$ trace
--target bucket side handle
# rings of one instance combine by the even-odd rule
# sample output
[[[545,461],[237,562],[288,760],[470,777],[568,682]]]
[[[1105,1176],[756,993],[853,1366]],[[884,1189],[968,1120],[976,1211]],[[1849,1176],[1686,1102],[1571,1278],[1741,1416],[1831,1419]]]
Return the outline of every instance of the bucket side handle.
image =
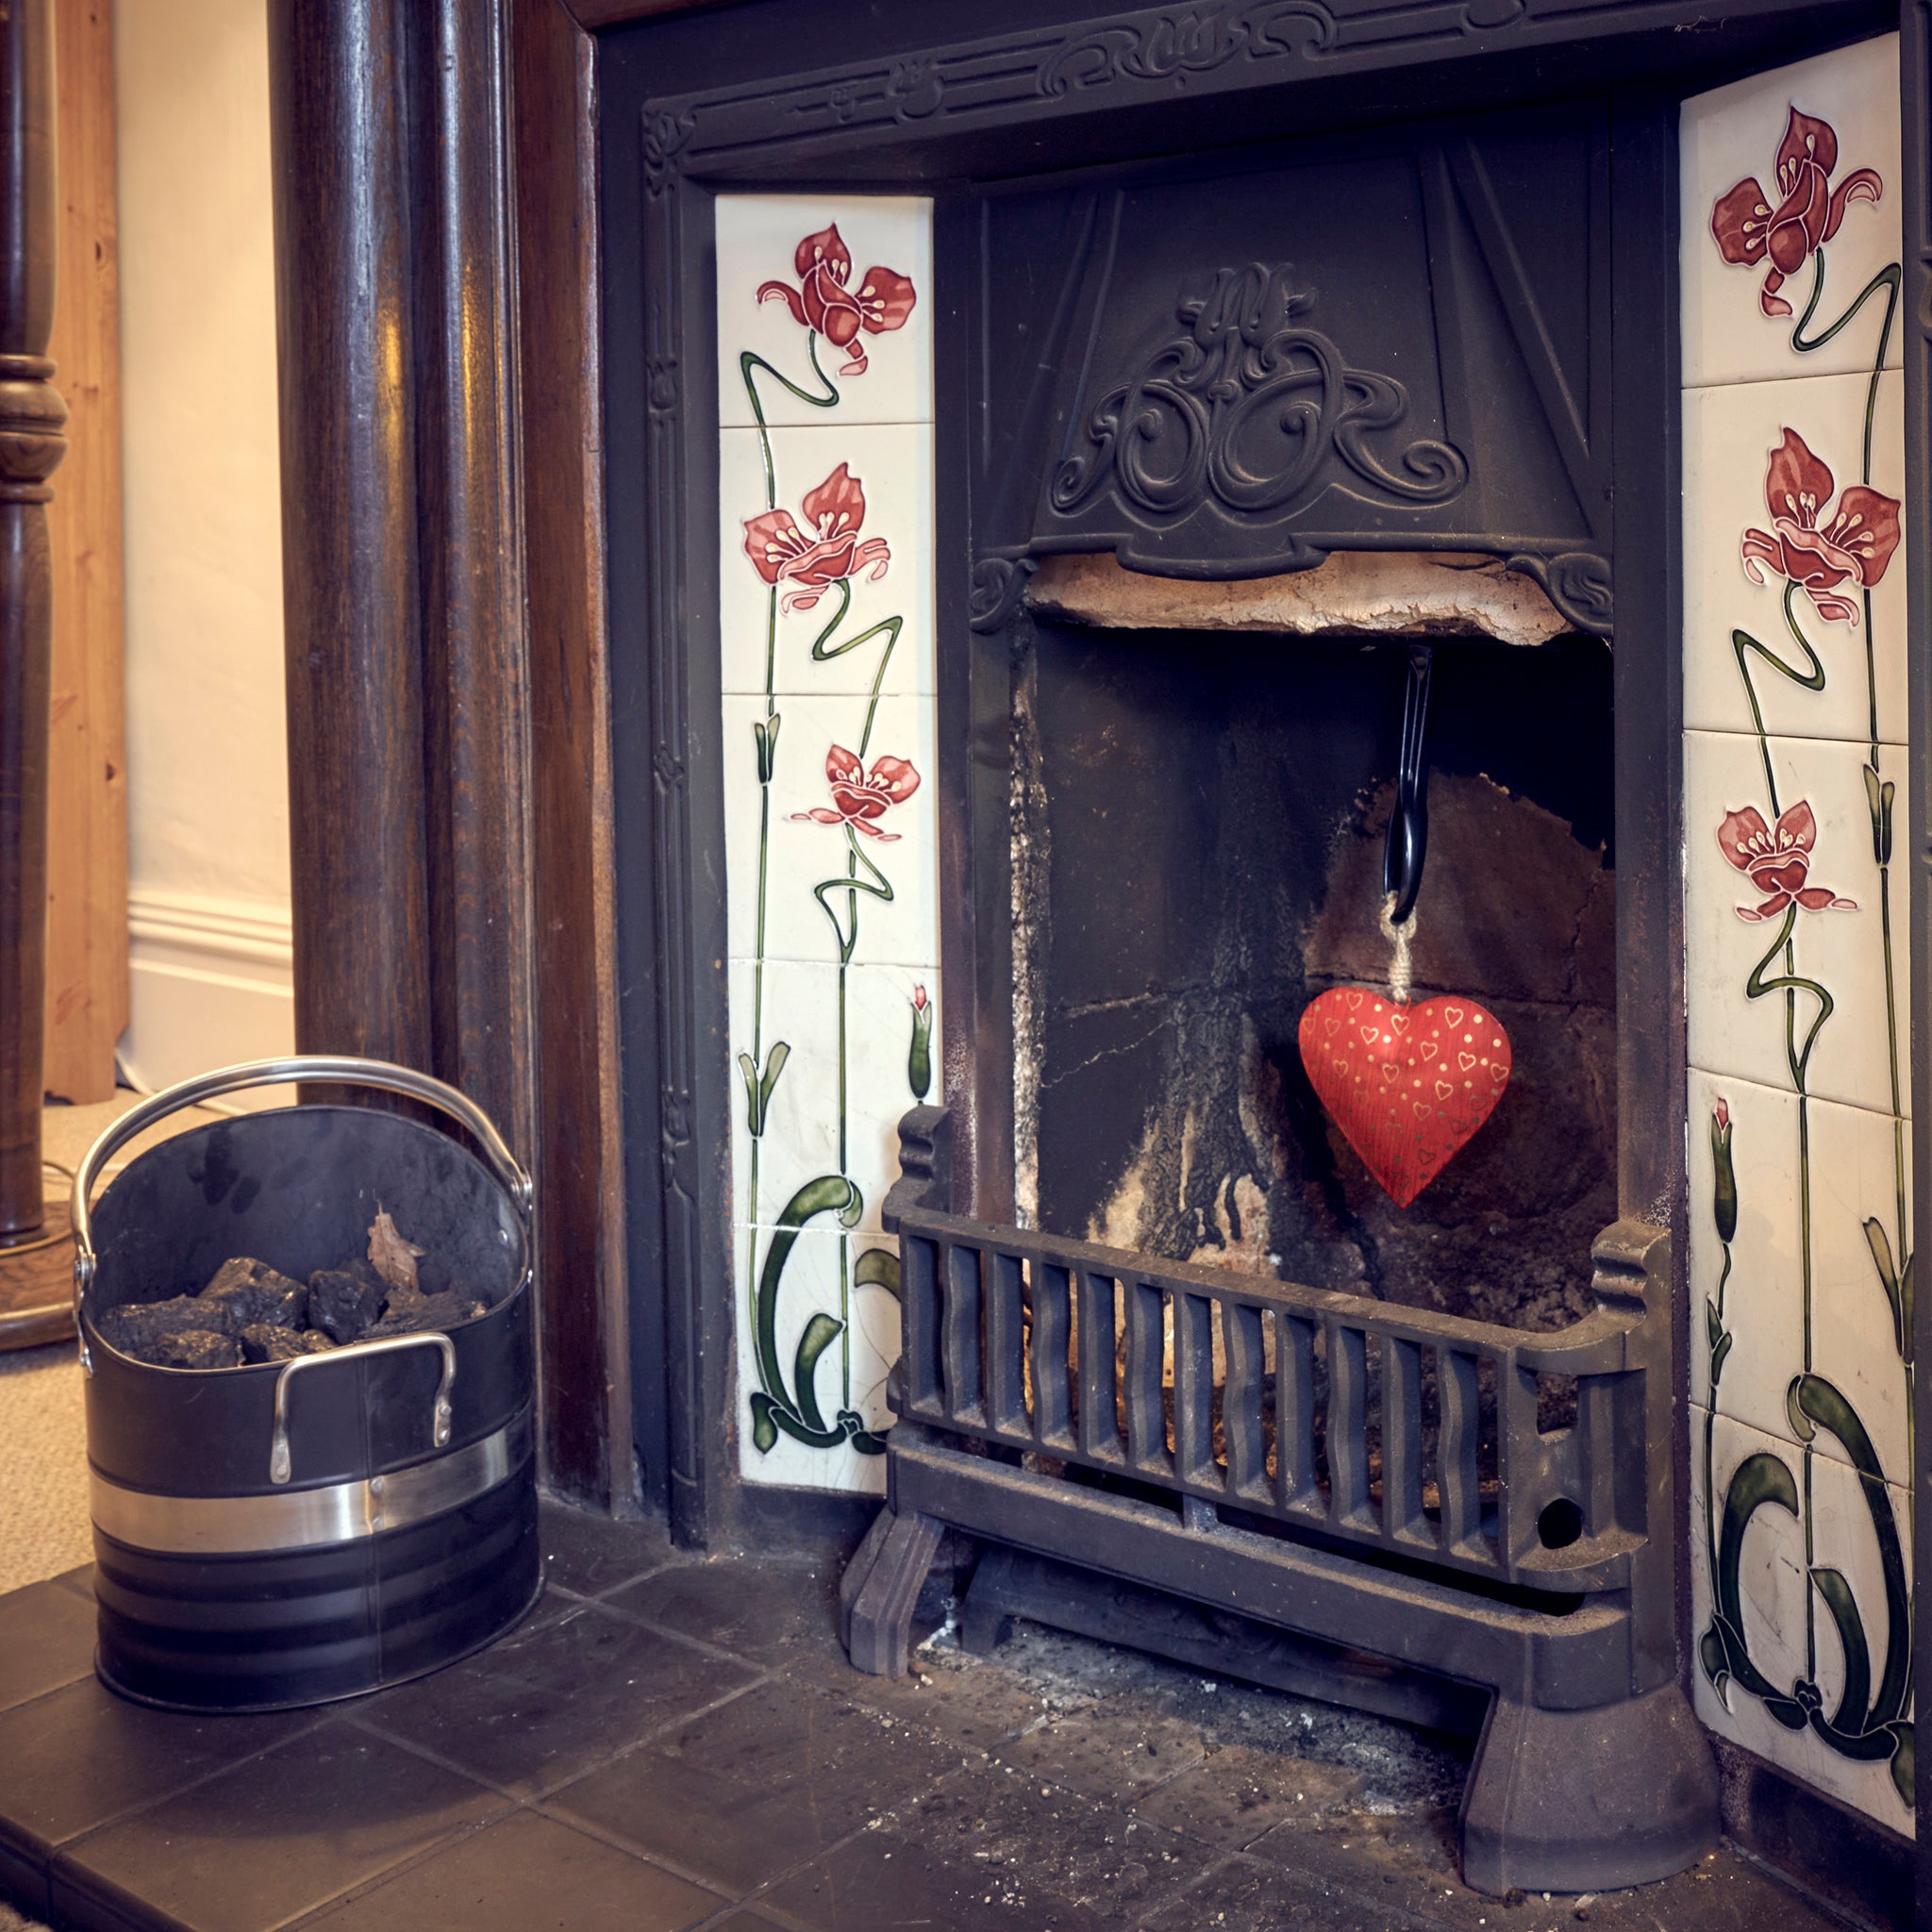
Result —
[[[413,1098],[455,1119],[469,1131],[512,1203],[527,1237],[533,1210],[534,1183],[487,1114],[457,1089],[417,1070],[374,1059],[345,1056],[298,1056],[242,1063],[195,1076],[148,1097],[109,1125],[89,1149],[75,1172],[71,1199],[71,1219],[75,1246],[75,1317],[86,1359],[85,1328],[81,1325],[82,1301],[95,1272],[95,1254],[92,1240],[91,1197],[101,1171],[122,1146],[160,1121],[205,1101],[243,1089],[303,1082],[366,1086]]]
[[[338,1364],[347,1359],[427,1346],[438,1347],[441,1356],[441,1372],[432,1408],[432,1443],[438,1450],[449,1445],[453,1424],[451,1394],[457,1372],[455,1347],[448,1335],[438,1331],[425,1331],[357,1343],[323,1354],[296,1357],[285,1364],[277,1377],[275,1390],[270,1467],[271,1483],[286,1485],[291,1477],[291,1457],[287,1410],[290,1387],[296,1373]]]

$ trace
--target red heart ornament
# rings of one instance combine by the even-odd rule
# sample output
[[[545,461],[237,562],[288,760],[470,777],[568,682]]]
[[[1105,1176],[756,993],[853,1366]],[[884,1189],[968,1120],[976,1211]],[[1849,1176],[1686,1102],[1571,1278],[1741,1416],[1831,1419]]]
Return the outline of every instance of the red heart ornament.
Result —
[[[1470,999],[1445,995],[1406,1006],[1368,989],[1340,986],[1321,994],[1305,1009],[1298,1032],[1304,1067],[1320,1100],[1369,1170],[1399,1206],[1408,1206],[1488,1119],[1507,1087],[1512,1064],[1509,1040],[1500,1021]]]

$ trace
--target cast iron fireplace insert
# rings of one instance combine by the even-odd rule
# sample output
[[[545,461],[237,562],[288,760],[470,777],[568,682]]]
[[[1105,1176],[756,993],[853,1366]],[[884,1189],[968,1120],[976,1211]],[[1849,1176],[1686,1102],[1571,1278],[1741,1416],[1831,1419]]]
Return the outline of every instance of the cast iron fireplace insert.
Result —
[[[1300,1271],[1326,1250],[1295,1205],[1328,1152],[1324,1136],[1260,1124],[1289,1171],[1265,1256],[1232,1239],[1192,1252],[1066,1183],[1116,1120],[1172,1113],[1205,1058],[1204,1091],[1186,1096],[1202,1154],[1229,1116],[1292,1112],[1299,1071],[1256,989],[1303,950],[1279,991],[1295,1010],[1322,980],[1318,929],[1339,885],[1302,877],[1290,828],[1338,817],[1329,762],[1394,731],[1358,733],[1358,712],[1380,704],[1371,645],[1351,681],[1331,640],[1166,636],[1173,690],[1150,664],[1158,636],[1087,626],[1084,658],[1028,591],[1070,557],[1111,556],[1126,605],[1158,578],[1266,585],[1348,556],[1393,566],[1475,554],[1499,561],[1600,664],[1617,619],[1609,480],[1615,143],[1607,102],[1399,126],[989,194],[979,208],[978,259],[988,287],[1025,291],[982,326],[973,383],[1002,455],[974,531],[978,600],[958,650],[975,687],[974,731],[940,730],[941,812],[973,840],[945,950],[978,968],[971,1058],[939,1108],[908,1115],[886,1224],[900,1237],[903,1341],[888,1453],[889,1505],[847,1579],[850,1654],[865,1669],[903,1670],[910,1604],[943,1525],[1293,1631],[1493,1693],[1462,1816],[1465,1874],[1487,1888],[1594,1889],[1664,1874],[1707,1848],[1717,1830],[1715,1774],[1677,1680],[1671,1624],[1673,1355],[1668,1228],[1617,1210],[1613,1129],[1596,1148],[1595,1207],[1553,1324],[1492,1291],[1548,1241],[1537,1219],[1506,1216],[1500,1167],[1486,1208],[1497,1232],[1455,1259],[1430,1195],[1379,1224],[1377,1278],[1325,1285]],[[1280,1077],[1250,1080],[1207,1024],[1131,1098],[1091,1077],[1056,1108],[1073,987],[1118,992],[1141,1009],[1200,1006],[1174,925],[1208,929]],[[1210,908],[1185,884],[1233,860],[1161,838],[1139,799],[1254,797],[1272,774],[1278,828],[1246,823],[1249,889]],[[1516,1109],[1578,1087],[1584,1008],[1539,1028],[1520,1008]],[[1506,714],[1557,644],[1486,649],[1446,637],[1441,673]],[[1526,821],[1503,819],[1498,852],[1417,906],[1527,899]],[[1588,748],[1609,734],[1606,690],[1581,679],[1517,726]],[[1256,774],[1217,767],[1273,698],[1283,720]],[[1081,869],[1054,867],[1089,791],[1100,838]],[[1049,1621],[1081,1621],[1063,1605],[1021,1600],[1008,1564],[974,1587]],[[1624,780],[1652,751],[1641,716],[1622,717],[1611,759]],[[1226,705],[1201,694],[1229,659],[1248,672]],[[1106,705],[1089,769],[1070,743]],[[1489,1320],[1467,1311],[1469,1264],[1482,1274]],[[1126,962],[1117,975],[1081,970],[1082,950]],[[1558,1139],[1548,1131],[1506,1153],[1521,1165]],[[1441,990],[1494,1002],[1492,985],[1451,979]],[[1364,789],[1393,775],[1388,755],[1355,774]],[[1484,808],[1443,779],[1438,808]],[[1412,628],[1441,635],[1425,590]]]

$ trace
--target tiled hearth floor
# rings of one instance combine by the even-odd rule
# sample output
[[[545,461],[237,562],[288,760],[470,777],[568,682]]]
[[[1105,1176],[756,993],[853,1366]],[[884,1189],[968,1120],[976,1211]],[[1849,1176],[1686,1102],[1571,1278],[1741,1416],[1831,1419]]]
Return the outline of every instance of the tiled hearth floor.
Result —
[[[84,1570],[0,1597],[0,1896],[59,1926],[250,1932],[293,1925],[389,1932],[1077,1932],[1099,1925],[1176,1932],[1424,1932],[1428,1928],[1644,1932],[1802,1932],[1837,1924],[1728,1849],[1667,1885],[1591,1898],[1489,1900],[1460,1886],[1446,1848],[1463,1761],[1452,1748],[1391,1725],[1025,1627],[991,1660],[966,1657],[942,1632],[918,1655],[916,1677],[891,1684],[849,1670],[832,1630],[833,1576],[806,1567],[679,1558],[652,1533],[558,1509],[545,1512],[550,1590],[530,1621],[488,1653],[425,1681],[325,1712],[202,1721],[119,1703],[91,1676],[92,1605]]]

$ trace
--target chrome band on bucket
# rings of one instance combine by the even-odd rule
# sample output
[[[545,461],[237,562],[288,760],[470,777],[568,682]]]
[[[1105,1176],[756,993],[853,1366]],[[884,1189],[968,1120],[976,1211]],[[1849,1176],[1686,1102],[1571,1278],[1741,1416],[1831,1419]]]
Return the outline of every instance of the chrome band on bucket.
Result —
[[[518,1470],[530,1452],[531,1424],[527,1407],[503,1428],[462,1449],[372,1478],[272,1494],[225,1497],[180,1497],[131,1490],[90,1473],[92,1523],[102,1533],[125,1546],[150,1552],[189,1555],[239,1555],[288,1550],[346,1541],[408,1526],[467,1503],[494,1488]]]

